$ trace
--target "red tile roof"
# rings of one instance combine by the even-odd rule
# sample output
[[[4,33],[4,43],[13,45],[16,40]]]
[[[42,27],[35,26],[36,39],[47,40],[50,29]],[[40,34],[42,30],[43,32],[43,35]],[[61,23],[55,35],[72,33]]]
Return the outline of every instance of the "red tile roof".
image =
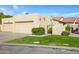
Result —
[[[61,16],[57,16],[52,18],[54,19],[52,20],[60,20],[61,18],[65,18]]]
[[[61,21],[64,22],[68,23],[73,22],[71,23],[75,22],[76,18],[65,18]]]
[[[75,23],[73,22],[78,23],[79,23],[79,18],[73,17],[75,18],[70,18],[58,17],[53,17],[53,21],[54,20],[66,23]],[[63,20],[62,21],[59,19],[63,18]]]

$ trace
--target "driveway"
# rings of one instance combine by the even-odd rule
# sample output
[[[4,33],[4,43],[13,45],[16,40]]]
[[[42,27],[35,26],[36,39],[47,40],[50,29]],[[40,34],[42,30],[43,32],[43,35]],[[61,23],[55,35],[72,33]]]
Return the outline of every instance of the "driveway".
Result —
[[[5,32],[0,32],[0,44],[10,40],[14,40],[13,39],[22,37],[26,36],[26,34],[18,33]]]

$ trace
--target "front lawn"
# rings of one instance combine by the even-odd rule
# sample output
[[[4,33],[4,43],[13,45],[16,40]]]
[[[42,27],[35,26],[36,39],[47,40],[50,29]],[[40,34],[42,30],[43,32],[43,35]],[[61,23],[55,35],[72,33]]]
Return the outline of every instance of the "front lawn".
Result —
[[[48,35],[50,36],[40,37],[26,36],[26,37],[13,40],[12,40],[7,43],[11,43],[22,44],[30,44],[43,45],[51,45],[58,46],[62,46],[75,47],[79,47],[79,37],[71,37],[58,35]]]

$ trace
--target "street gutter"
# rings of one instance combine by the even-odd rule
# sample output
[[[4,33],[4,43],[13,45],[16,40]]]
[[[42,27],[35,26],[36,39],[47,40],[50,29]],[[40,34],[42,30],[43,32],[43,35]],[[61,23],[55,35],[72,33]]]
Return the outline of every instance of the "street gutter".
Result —
[[[0,44],[0,47],[2,45],[3,46],[22,46],[26,47],[39,48],[46,48],[57,49],[61,49],[73,51],[79,51],[79,48],[70,47],[58,46],[53,46],[43,45],[39,45],[27,44],[19,44],[7,43],[4,43]]]

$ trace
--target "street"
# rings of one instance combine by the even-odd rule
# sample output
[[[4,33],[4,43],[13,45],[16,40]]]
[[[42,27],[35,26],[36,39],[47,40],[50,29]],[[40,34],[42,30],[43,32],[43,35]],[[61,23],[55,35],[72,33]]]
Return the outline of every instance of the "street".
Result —
[[[49,48],[42,47],[28,46],[19,46],[13,45],[15,46],[4,45],[0,45],[0,54],[79,54],[79,53],[78,49],[77,51],[73,50],[67,50],[63,49]]]

